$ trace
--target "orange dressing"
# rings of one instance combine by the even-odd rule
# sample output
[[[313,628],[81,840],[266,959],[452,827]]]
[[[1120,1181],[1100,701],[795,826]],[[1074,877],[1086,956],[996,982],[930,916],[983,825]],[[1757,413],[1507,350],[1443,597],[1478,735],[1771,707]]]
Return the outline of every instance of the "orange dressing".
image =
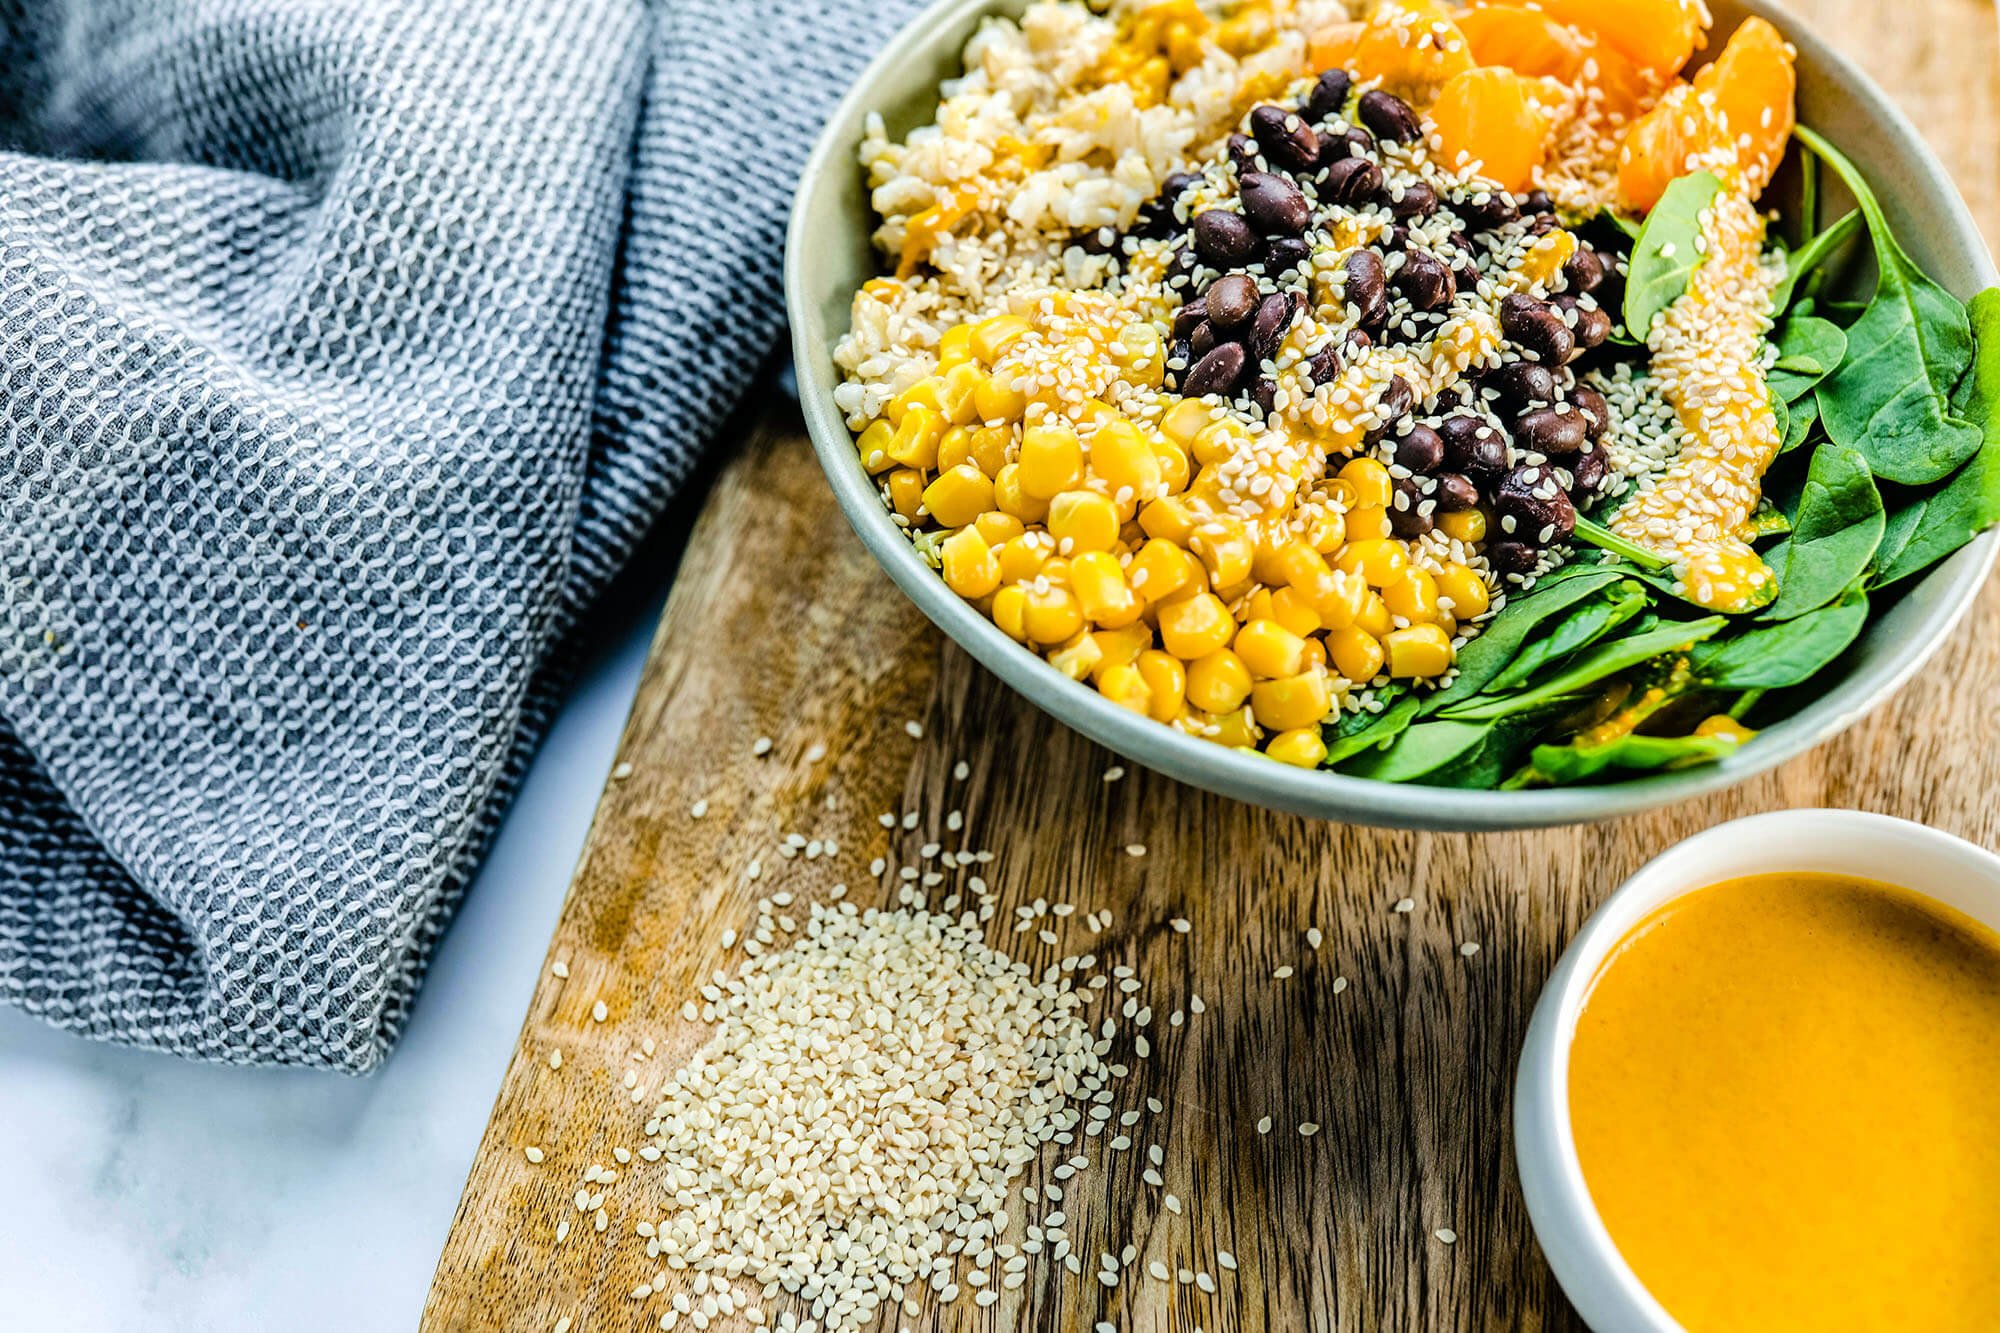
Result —
[[[1830,874],[1769,874],[1728,881],[1677,899],[1640,923],[1601,966],[1582,1012],[1570,1057],[1570,1111],[1584,1175],[1610,1236],[1644,1285],[1687,1330],[1970,1329],[2000,1325],[2000,934],[1907,889]]]

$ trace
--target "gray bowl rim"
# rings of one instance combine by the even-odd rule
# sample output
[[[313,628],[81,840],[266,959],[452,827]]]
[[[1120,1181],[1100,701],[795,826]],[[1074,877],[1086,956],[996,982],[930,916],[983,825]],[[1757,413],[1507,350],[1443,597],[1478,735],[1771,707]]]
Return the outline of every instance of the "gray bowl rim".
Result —
[[[1929,660],[1968,612],[2000,552],[2000,528],[1988,530],[1904,594],[1943,579],[1946,590],[1884,659],[1853,672],[1826,695],[1763,731],[1741,751],[1717,763],[1601,786],[1499,792],[1395,784],[1286,765],[1214,744],[1129,712],[1053,669],[949,591],[891,519],[858,459],[853,437],[833,399],[832,339],[813,317],[809,298],[817,186],[829,172],[856,171],[855,152],[867,113],[880,108],[878,89],[892,73],[951,31],[961,44],[984,16],[1018,13],[1022,0],[934,0],[911,19],[856,79],[827,122],[804,167],[788,224],[784,272],[799,398],[810,438],[844,515],[878,564],[932,622],[1011,688],[1066,725],[1123,757],[1199,788],[1273,809],[1347,823],[1444,831],[1498,831],[1591,822],[1652,810],[1726,789],[1779,766],[1840,733],[1888,700]],[[1766,0],[1738,0],[1735,8],[1770,19],[1798,49],[1801,65],[1814,67],[1854,102],[1943,205],[1936,219],[1972,242],[1982,287],[2000,285],[2000,276],[1954,183],[1909,120],[1868,76],[1783,7]]]

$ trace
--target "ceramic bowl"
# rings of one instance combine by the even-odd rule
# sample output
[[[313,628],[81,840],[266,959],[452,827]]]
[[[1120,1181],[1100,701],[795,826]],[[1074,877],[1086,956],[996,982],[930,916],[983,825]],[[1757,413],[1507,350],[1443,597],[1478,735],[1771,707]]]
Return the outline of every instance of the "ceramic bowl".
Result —
[[[2000,534],[1989,533],[1933,571],[1873,623],[1848,657],[1827,673],[1824,694],[1720,763],[1610,785],[1520,792],[1464,791],[1389,784],[1287,766],[1206,742],[1134,715],[1057,672],[949,591],[892,522],[863,468],[832,391],[839,380],[831,350],[848,327],[851,296],[882,267],[868,240],[874,224],[856,155],[867,113],[877,111],[897,137],[933,116],[939,80],[961,73],[960,53],[968,36],[989,16],[1019,14],[1026,0],[940,0],[915,17],[867,68],[835,111],[806,165],[789,226],[786,283],[799,395],[812,441],[844,514],[883,569],[932,621],[1003,681],[1053,716],[1123,756],[1196,786],[1278,809],[1354,823],[1438,829],[1483,830],[1558,825],[1634,813],[1720,789],[1784,762],[1847,727],[1887,698],[1927,660],[1967,610],[1993,561]],[[1762,0],[1713,0],[1718,32],[1727,33],[1750,13],[1772,18],[1799,49],[1799,102],[1802,119],[1842,148],[1874,182],[1906,246],[1936,279],[1963,297],[2000,281],[1973,221],[1946,174],[1911,125],[1864,75],[1784,12]]]
[[[1855,811],[1808,809],[1760,815],[1725,823],[1676,845],[1643,867],[1603,903],[1574,938],[1547,982],[1532,1017],[1518,1067],[1514,1106],[1515,1153],[1525,1201],[1543,1252],[1572,1303],[1596,1333],[1672,1333],[1680,1327],[1627,1266],[1590,1200],[1569,1119],[1568,1058],[1578,1019],[1598,969],[1612,949],[1647,915],[1682,895],[1732,878],[1780,871],[1833,873],[1906,886],[2000,931],[2000,858],[1962,839],[1905,820]]]

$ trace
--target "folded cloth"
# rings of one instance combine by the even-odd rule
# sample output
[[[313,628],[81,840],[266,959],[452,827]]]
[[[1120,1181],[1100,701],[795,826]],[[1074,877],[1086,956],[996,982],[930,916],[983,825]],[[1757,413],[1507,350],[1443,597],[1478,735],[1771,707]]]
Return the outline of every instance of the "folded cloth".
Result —
[[[553,648],[624,559],[741,394],[780,330],[782,227],[796,173],[823,117],[872,49],[916,6],[909,0],[38,0],[0,8],[0,611],[0,998],[74,1032],[216,1060],[369,1070],[395,1044],[426,962],[551,712]]]

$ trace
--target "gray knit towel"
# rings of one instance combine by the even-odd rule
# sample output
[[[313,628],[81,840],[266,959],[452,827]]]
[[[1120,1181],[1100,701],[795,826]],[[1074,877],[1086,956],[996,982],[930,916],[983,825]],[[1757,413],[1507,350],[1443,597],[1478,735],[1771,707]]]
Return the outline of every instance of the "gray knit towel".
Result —
[[[738,398],[781,329],[781,228],[798,168],[828,108],[912,0],[69,0],[0,0],[0,769],[0,998],[73,1032],[210,1059],[369,1070],[394,1046],[426,962],[552,710],[551,650],[626,556]]]

